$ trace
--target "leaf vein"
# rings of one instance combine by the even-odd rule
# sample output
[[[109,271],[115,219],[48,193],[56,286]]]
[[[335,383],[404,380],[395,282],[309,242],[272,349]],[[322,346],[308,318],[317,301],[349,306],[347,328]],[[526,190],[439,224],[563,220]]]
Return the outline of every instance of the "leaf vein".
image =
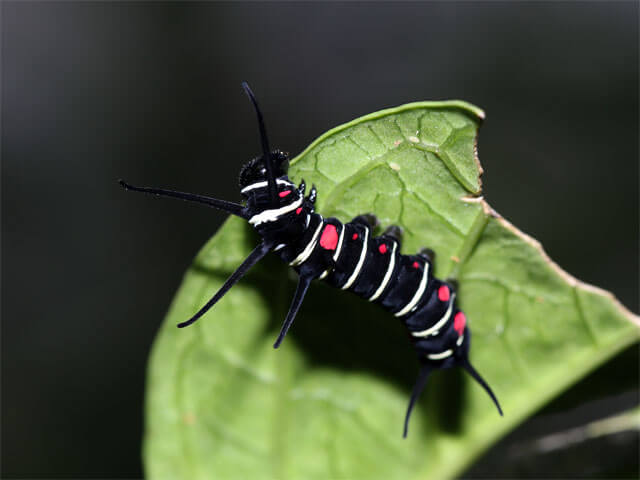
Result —
[[[378,134],[371,126],[370,124],[366,124],[368,129],[383,146],[388,152],[389,150],[389,149],[383,140]]]
[[[579,298],[577,290],[577,286],[574,285],[572,288],[572,295],[575,306],[580,320],[584,325],[588,335],[593,344],[597,347],[599,342],[592,326],[588,320],[583,309],[581,302]]]

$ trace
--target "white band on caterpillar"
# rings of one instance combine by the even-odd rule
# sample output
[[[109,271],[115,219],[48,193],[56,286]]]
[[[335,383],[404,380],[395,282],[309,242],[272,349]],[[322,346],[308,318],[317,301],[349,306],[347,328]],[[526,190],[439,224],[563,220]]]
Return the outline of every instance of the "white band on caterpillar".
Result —
[[[386,287],[394,270],[395,266],[395,253],[397,248],[397,244],[398,243],[394,242],[388,267],[384,277],[381,283],[378,288],[374,293],[368,300],[373,301],[377,299],[382,293]]]
[[[413,309],[417,305],[421,298],[427,286],[428,273],[429,269],[429,264],[428,262],[423,265],[425,265],[422,277],[418,288],[416,292],[410,302],[402,309],[398,312],[393,315],[397,317],[404,315]]]
[[[317,243],[318,237],[325,223],[322,221],[322,217],[320,217],[320,222],[312,238],[303,250],[293,261],[288,264],[291,266],[295,266],[299,265],[308,259],[311,254]]]
[[[302,205],[304,199],[301,196],[297,201],[283,207],[275,209],[266,210],[260,213],[255,215],[249,219],[249,223],[255,226],[259,225],[263,223],[272,222],[278,220],[279,217],[296,209]]]
[[[352,274],[348,280],[348,281],[340,288],[344,290],[349,288],[355,281],[359,274],[364,262],[367,252],[368,236],[369,230],[365,225],[365,234],[363,240],[363,245],[360,257],[358,262]]]
[[[241,193],[245,193],[251,190],[259,188],[265,187],[268,185],[268,181],[262,181],[252,184],[251,184],[245,187],[241,190]],[[276,180],[277,185],[283,185],[292,187],[296,187],[296,185],[292,183],[285,180],[277,179]]]
[[[439,331],[446,323],[449,319],[451,315],[455,298],[455,294],[452,294],[449,305],[447,310],[441,319],[435,324],[431,327],[425,330],[416,332],[411,332],[411,335],[415,337],[426,337],[430,335],[438,335]]]
[[[427,355],[428,358],[432,360],[438,360],[446,358],[452,355],[453,351],[452,349],[448,349],[448,350],[435,354],[431,354]]]
[[[341,251],[344,236],[345,226],[346,225],[342,225],[342,226],[336,250],[333,256],[334,263],[336,261],[337,261]]]

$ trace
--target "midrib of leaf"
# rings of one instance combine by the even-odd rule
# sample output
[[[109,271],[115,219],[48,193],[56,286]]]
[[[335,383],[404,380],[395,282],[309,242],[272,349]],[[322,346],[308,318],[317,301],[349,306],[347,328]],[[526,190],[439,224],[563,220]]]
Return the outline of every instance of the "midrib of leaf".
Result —
[[[473,186],[466,182],[463,175],[450,158],[445,152],[446,147],[454,143],[460,135],[468,131],[468,129],[454,129],[449,136],[442,144],[440,147],[435,147],[421,142],[419,143],[412,143],[413,148],[435,154],[444,164],[459,184],[473,195],[479,195],[481,191],[476,191]],[[406,138],[405,142],[409,142]],[[450,126],[454,128],[453,125]]]
[[[457,129],[446,139],[438,150],[440,153],[439,157],[452,174],[453,177],[457,180],[460,185],[471,193],[479,194],[481,190],[481,184],[479,185],[480,190],[474,191],[473,186],[466,182],[461,172],[456,167],[454,163],[446,152],[446,148],[457,140],[463,133],[467,133],[473,127],[468,127],[465,129]]]
[[[459,261],[454,263],[454,267],[453,268],[446,277],[450,278],[457,279],[462,268],[463,268],[476,245],[480,240],[489,220],[489,216],[483,208],[478,214],[471,228],[465,238],[465,240],[457,255]]]

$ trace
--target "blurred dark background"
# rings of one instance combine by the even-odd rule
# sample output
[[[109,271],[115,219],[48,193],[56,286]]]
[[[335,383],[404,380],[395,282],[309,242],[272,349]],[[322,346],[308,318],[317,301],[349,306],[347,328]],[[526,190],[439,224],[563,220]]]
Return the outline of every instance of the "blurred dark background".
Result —
[[[2,477],[140,477],[140,448],[146,360],[153,337],[192,257],[224,220],[216,211],[125,193],[116,185],[116,178],[236,199],[238,166],[260,151],[253,114],[239,83],[248,79],[262,103],[273,144],[296,154],[325,130],[366,113],[412,101],[460,98],[484,108],[488,114],[478,141],[486,195],[492,206],[524,231],[539,239],[553,259],[578,278],[613,291],[629,309],[638,312],[638,3],[322,3],[6,3],[2,8]],[[638,430],[607,436],[545,454],[530,446],[533,440],[620,412],[638,404],[638,348],[632,347],[572,389],[498,444],[465,475],[471,477],[638,476]]]

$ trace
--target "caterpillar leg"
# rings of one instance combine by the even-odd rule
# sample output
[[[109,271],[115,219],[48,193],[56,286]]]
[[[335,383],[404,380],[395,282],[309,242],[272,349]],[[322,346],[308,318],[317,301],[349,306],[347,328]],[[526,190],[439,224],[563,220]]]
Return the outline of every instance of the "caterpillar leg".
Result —
[[[315,204],[315,202],[317,198],[317,190],[314,184],[312,187],[308,198],[311,203],[311,204]]]
[[[372,229],[379,225],[379,220],[374,214],[368,213],[366,214],[359,215],[352,220],[352,223],[358,223]]]
[[[454,278],[448,278],[447,277],[446,282],[452,287],[453,291],[457,292],[459,288],[458,280]]]
[[[394,240],[395,240],[399,247],[401,246],[403,235],[403,229],[400,227],[396,225],[391,225],[381,234],[384,236],[390,237]]]
[[[423,248],[419,251],[418,255],[422,257],[430,263],[433,264],[435,261],[436,254],[435,253],[432,249],[428,248]]]
[[[303,301],[309,286],[311,282],[312,278],[304,277],[300,276],[297,288],[287,316],[284,322],[278,337],[274,344],[274,348],[278,348],[286,335]]]

